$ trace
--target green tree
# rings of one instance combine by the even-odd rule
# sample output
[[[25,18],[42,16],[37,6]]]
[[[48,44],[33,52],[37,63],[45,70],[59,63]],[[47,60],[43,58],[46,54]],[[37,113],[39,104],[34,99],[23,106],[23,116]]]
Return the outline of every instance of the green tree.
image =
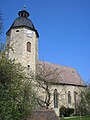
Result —
[[[80,99],[77,106],[77,113],[79,114],[80,112],[80,115],[86,115],[87,112],[86,105],[85,92],[83,90],[80,94]]]
[[[82,115],[90,114],[90,86],[88,85],[86,89],[83,91],[81,91],[80,95],[80,99],[78,105],[77,111]]]
[[[21,65],[22,64],[16,64],[14,60],[12,61],[13,60],[8,60],[4,57],[3,56],[0,60],[0,119],[3,120],[20,120],[22,118],[26,118],[31,112],[35,105],[35,100],[33,94],[32,86],[31,82],[27,77],[25,74],[24,69]]]
[[[32,111],[35,107],[36,106],[36,102],[33,93],[34,95],[34,92],[32,88],[32,84],[30,78],[28,78],[25,72],[25,68],[19,63],[17,64],[15,61],[15,60],[8,59],[6,58],[6,54],[9,48],[6,48],[4,44],[1,41],[0,43],[0,120],[18,120],[25,119]],[[0,36],[1,36],[3,29],[3,23],[2,16],[0,13]]]
[[[87,88],[85,94],[86,92],[85,96],[87,109],[87,113],[90,114],[90,83]]]

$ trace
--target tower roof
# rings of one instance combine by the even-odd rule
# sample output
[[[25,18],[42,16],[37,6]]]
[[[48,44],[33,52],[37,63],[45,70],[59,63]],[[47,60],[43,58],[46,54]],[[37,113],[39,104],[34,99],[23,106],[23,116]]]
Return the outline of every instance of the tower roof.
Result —
[[[28,18],[30,15],[25,9],[23,10],[18,12],[19,17],[15,19],[9,30],[8,30],[6,34],[13,28],[20,27],[26,27],[36,32],[37,37],[39,37],[38,33],[34,26],[32,21]]]

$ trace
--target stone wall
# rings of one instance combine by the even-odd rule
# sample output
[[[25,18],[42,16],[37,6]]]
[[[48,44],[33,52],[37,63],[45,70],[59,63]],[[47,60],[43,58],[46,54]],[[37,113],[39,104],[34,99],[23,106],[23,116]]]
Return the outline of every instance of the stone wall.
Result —
[[[85,88],[77,86],[69,85],[50,85],[50,88],[49,86],[51,96],[50,103],[51,103],[49,107],[50,108],[54,109],[55,113],[56,111],[57,116],[59,116],[59,111],[62,105],[66,107],[66,108],[70,107],[68,108],[74,108],[75,110],[75,103],[74,92],[78,93],[77,94],[76,99],[77,99],[77,103],[78,101],[80,92]],[[44,89],[40,88],[37,90],[36,89],[38,96],[39,94],[39,99],[41,97],[43,101],[45,99],[46,91],[45,93]],[[58,97],[58,108],[54,108],[54,90],[57,89]],[[70,91],[71,95],[71,103],[68,103],[68,91]]]
[[[24,67],[28,67],[26,66],[30,65],[30,70],[31,68],[33,72],[34,71],[36,70],[36,62],[38,59],[38,40],[36,36],[36,34],[33,30],[33,35],[32,37],[28,36],[28,31],[32,31],[24,27],[17,27],[19,28],[15,28],[11,29],[11,30],[7,36],[7,44],[11,45],[14,51],[10,50],[8,54],[9,59],[12,58],[10,59],[14,59],[17,61],[15,62],[21,63]],[[27,49],[27,42],[30,42],[31,44],[31,52],[28,52]]]

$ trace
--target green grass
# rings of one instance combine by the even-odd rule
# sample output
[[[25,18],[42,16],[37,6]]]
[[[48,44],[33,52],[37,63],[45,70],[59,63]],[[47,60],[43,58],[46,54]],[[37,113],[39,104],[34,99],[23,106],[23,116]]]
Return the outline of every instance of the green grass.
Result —
[[[81,117],[82,118],[80,119],[80,117],[75,117],[68,118],[60,119],[61,120],[90,120],[90,116],[83,116],[85,117]]]

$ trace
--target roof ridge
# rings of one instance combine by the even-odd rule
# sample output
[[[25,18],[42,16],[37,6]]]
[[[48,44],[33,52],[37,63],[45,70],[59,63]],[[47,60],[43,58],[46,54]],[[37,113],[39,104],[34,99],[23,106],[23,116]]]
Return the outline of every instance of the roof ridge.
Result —
[[[40,60],[38,61],[37,62],[37,68],[44,65],[45,64],[44,68],[45,66],[45,73],[46,75],[48,71],[49,73],[50,68],[52,71],[55,71],[53,72],[57,74],[52,74],[52,76],[49,76],[47,80],[50,82],[55,83],[62,84],[66,84],[71,85],[69,84],[74,85],[78,85],[76,86],[80,85],[78,86],[82,85],[80,86],[85,86],[85,83],[84,82],[78,73],[76,69],[65,66],[62,66],[58,64],[54,64],[50,62],[45,62]],[[64,79],[61,79],[62,78]]]
[[[72,67],[66,66],[59,64],[46,61],[38,60],[38,62],[49,63],[47,64],[56,65],[62,67],[69,68],[73,70],[77,70],[76,69]]]

